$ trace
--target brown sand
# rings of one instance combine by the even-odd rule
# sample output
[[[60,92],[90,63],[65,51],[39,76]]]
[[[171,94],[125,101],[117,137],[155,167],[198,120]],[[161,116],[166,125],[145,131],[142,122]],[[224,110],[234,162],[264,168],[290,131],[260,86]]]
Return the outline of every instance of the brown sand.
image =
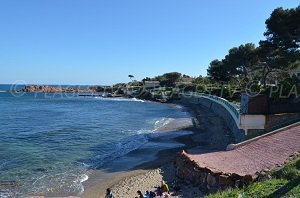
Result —
[[[162,179],[166,181],[172,192],[172,183],[177,180],[181,190],[178,195],[174,195],[171,191],[172,197],[183,197],[187,198],[192,197],[200,197],[204,195],[198,188],[188,184],[183,181],[177,179],[175,175],[175,170],[173,166],[173,161],[177,153],[183,148],[174,148],[165,150],[159,151],[156,159],[150,162],[147,162],[134,168],[130,171],[116,173],[116,175],[105,181],[99,181],[91,179],[93,182],[85,185],[86,189],[84,193],[81,197],[88,198],[105,197],[105,189],[111,187],[116,197],[117,198],[133,198],[137,196],[136,190],[140,190],[144,193],[148,190],[155,190],[154,186],[159,186]],[[211,151],[225,150],[227,145],[232,142],[232,137],[223,120],[206,108],[199,105],[187,104],[182,104],[193,117],[193,127],[189,127],[189,130],[193,131],[194,134],[177,137],[175,140],[186,145],[183,149],[187,150],[200,150],[204,152]],[[155,138],[150,141],[158,142],[161,140]]]

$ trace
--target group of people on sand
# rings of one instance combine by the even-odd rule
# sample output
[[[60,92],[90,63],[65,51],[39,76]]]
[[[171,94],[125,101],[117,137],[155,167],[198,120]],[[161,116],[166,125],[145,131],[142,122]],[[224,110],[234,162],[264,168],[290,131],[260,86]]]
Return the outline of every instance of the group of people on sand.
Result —
[[[157,186],[155,191],[146,191],[146,192],[144,195],[139,189],[137,192],[138,196],[134,198],[155,198],[157,197],[166,198],[170,197],[170,193],[168,185],[163,181],[161,183],[161,186],[158,187]]]
[[[137,198],[152,198],[156,197],[156,196],[155,192],[151,191],[150,192],[148,191],[147,190],[145,194],[144,194],[139,190],[137,191],[138,197],[134,197]]]
[[[146,191],[146,192],[144,195],[139,189],[137,192],[138,197],[137,195],[135,198],[167,198],[171,197],[170,194],[169,188],[165,181],[161,181],[161,186],[157,187],[154,187],[157,189],[154,191]],[[105,198],[116,198],[113,194],[111,189],[109,187],[106,191],[106,195]]]

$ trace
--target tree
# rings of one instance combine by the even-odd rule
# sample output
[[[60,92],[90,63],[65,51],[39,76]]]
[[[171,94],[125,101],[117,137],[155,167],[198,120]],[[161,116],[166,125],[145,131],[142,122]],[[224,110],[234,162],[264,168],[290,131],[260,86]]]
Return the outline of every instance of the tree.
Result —
[[[260,75],[260,80],[264,87],[266,86],[266,83],[269,75],[274,72],[284,72],[287,64],[288,64],[289,60],[288,56],[286,56],[284,51],[280,49],[277,45],[272,43],[268,41],[260,41],[260,45],[257,50],[257,54],[259,59],[254,70],[259,71]],[[275,80],[277,79],[272,79]]]
[[[183,74],[182,77],[185,78],[190,78],[190,76],[189,75]]]
[[[264,35],[266,36],[266,40],[260,41],[260,45],[257,51],[257,54],[259,58],[256,69],[261,71],[261,83],[265,86],[268,78],[271,74],[275,72],[280,73],[284,73],[291,67],[296,65],[300,58],[300,20],[300,7],[293,9],[288,9],[278,8],[273,11],[270,17],[265,22],[267,29]],[[283,80],[282,78],[277,80]]]
[[[230,81],[232,79],[246,81],[250,78],[249,75],[253,67],[258,60],[257,61],[256,49],[255,45],[251,43],[248,43],[244,45],[240,45],[239,47],[234,47],[229,50],[228,53],[222,61],[216,60],[212,61],[208,69],[208,75],[212,80],[226,82]]]
[[[264,35],[266,36],[266,40],[260,41],[259,46],[256,48],[254,44],[250,43],[236,47],[230,49],[225,57],[222,61],[218,60],[213,60],[210,64],[207,72],[209,79],[221,82],[228,82],[231,80],[237,80],[243,84],[247,83],[250,80],[259,80],[265,87],[268,78],[272,77],[273,82],[277,78],[282,78],[277,80],[283,80],[290,68],[294,68],[300,65],[300,5],[297,8],[289,9],[278,8],[273,11],[270,16],[265,22],[267,29]]]
[[[149,77],[144,77],[146,78],[142,79],[142,82],[149,81],[151,81],[151,78]]]
[[[169,72],[171,73],[166,73],[161,76],[156,77],[160,82],[161,86],[167,86],[171,87],[175,85],[175,82],[179,81],[180,77],[181,79],[182,74],[177,72]]]
[[[128,77],[129,77],[132,82],[134,77],[133,75],[132,75],[128,75]]]
[[[256,48],[254,44],[252,43],[247,43],[247,44],[232,48],[229,50],[228,55],[226,55],[224,60],[222,60],[224,68],[225,66],[231,78],[236,77],[247,81],[250,78],[249,73],[257,62],[258,61],[256,53]]]
[[[222,61],[219,61],[217,58],[210,63],[208,70],[207,68],[207,72],[209,79],[220,82],[226,82],[230,81],[231,78],[229,74],[228,68],[225,67]]]
[[[296,7],[298,8],[288,9],[284,9],[281,7],[274,10],[271,14],[270,18],[267,19],[265,23],[267,28],[267,31],[263,34],[267,37],[267,41],[271,42],[272,44],[276,44],[279,48],[290,51],[294,52],[298,51],[299,53],[300,37],[300,6]]]
[[[210,83],[210,79],[209,81],[208,77],[204,77],[200,75],[201,76],[199,76],[193,80],[193,83],[196,84],[209,84]]]

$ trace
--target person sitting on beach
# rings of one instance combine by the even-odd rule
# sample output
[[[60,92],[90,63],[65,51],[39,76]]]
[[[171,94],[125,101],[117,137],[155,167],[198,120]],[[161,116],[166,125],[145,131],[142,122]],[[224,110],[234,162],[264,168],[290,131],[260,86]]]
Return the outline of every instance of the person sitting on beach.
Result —
[[[144,198],[144,196],[140,190],[138,190],[137,193],[139,196],[138,198]]]
[[[163,193],[168,193],[169,195],[169,188],[167,184],[166,185],[165,181],[161,181],[161,188]]]
[[[145,193],[144,198],[150,198],[150,194],[149,191],[145,191],[147,192]]]
[[[157,196],[160,196],[158,197],[162,196],[162,192],[163,194],[161,187],[159,186],[157,187],[156,188],[156,192]]]
[[[110,188],[107,188],[105,198],[115,198]]]
[[[151,191],[150,192],[150,198],[155,198],[156,196],[155,192]]]

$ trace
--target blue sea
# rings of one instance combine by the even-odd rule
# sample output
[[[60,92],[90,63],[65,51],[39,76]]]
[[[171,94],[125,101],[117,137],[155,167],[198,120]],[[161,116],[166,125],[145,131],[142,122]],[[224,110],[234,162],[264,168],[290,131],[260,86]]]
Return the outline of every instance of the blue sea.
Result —
[[[30,195],[42,195],[62,193],[66,195],[78,195],[84,190],[82,182],[88,179],[88,171],[93,170],[98,170],[117,160],[123,156],[147,143],[150,135],[159,127],[171,118],[189,117],[188,113],[178,106],[170,104],[162,104],[135,99],[115,98],[79,97],[73,94],[27,93],[18,93],[0,92],[0,197],[24,197]],[[6,90],[11,85],[0,85],[0,90]]]

